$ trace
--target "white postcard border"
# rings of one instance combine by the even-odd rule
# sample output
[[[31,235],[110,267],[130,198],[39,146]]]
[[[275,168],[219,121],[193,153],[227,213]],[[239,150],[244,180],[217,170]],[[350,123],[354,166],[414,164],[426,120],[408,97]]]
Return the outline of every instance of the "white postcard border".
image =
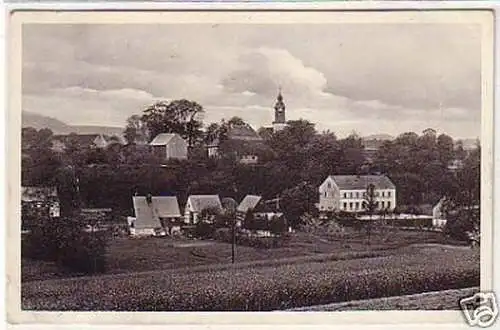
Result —
[[[9,321],[16,323],[44,323],[73,324],[77,323],[98,324],[187,324],[321,324],[325,323],[346,324],[371,324],[430,323],[435,324],[464,323],[460,312],[363,312],[317,313],[279,312],[267,313],[253,312],[239,313],[233,312],[221,313],[217,312],[203,313],[160,313],[64,312],[21,312],[19,291],[20,269],[20,258],[19,251],[20,239],[18,222],[9,220],[6,224],[7,234],[7,285]],[[84,13],[18,12],[12,17],[8,29],[9,91],[10,99],[6,122],[9,142],[6,154],[10,156],[7,166],[8,182],[7,199],[8,213],[7,218],[14,219],[19,218],[20,180],[20,158],[21,96],[20,92],[21,76],[21,35],[20,24],[24,22],[51,23],[71,22],[92,23],[150,23],[152,15],[162,19],[175,19],[187,24],[215,20],[219,22],[228,22],[228,12],[203,12],[199,15],[194,12],[185,13],[179,12],[166,14],[154,12],[143,13],[129,12]],[[481,290],[489,290],[493,288],[492,278],[493,262],[492,214],[493,206],[493,87],[493,22],[485,23],[484,12],[472,15],[463,10],[458,12],[401,12],[387,13],[378,17],[376,12],[366,13],[371,22],[378,21],[384,23],[394,20],[409,19],[415,23],[434,22],[458,23],[471,20],[484,26],[482,48],[483,93],[482,98],[482,149],[481,214],[482,218],[481,271]],[[274,22],[278,19],[290,24],[300,19],[312,19],[316,22],[332,22],[332,16],[321,13],[290,13],[284,14],[268,12],[248,13],[238,12],[229,19],[252,23]],[[335,23],[345,23],[361,13],[349,13],[345,14],[337,12]]]

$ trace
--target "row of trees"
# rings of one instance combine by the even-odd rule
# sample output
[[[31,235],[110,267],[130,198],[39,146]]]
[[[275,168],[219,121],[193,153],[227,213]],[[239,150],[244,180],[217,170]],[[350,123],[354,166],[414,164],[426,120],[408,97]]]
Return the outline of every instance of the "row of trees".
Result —
[[[131,212],[131,197],[134,193],[160,195],[165,194],[176,195],[182,204],[192,194],[219,194],[239,201],[247,194],[262,195],[265,199],[280,198],[280,206],[293,226],[297,225],[304,213],[314,213],[318,196],[317,187],[329,174],[387,174],[398,187],[397,201],[399,205],[418,205],[424,203],[435,203],[442,195],[450,196],[456,205],[473,204],[479,201],[479,173],[480,147],[468,154],[459,142],[444,134],[438,134],[433,130],[426,130],[421,135],[411,132],[402,134],[394,140],[384,142],[371,163],[366,161],[363,139],[354,133],[340,140],[333,132],[317,132],[314,124],[304,120],[290,121],[288,127],[281,131],[273,133],[263,129],[258,130],[264,140],[259,151],[259,163],[256,167],[239,164],[235,158],[225,157],[215,160],[207,157],[205,146],[215,140],[222,142],[227,139],[227,126],[233,124],[245,124],[244,120],[236,117],[210,124],[204,133],[203,129],[203,109],[198,103],[186,100],[178,100],[170,102],[158,102],[149,107],[140,115],[133,116],[128,120],[124,135],[128,142],[125,146],[103,150],[94,150],[71,142],[63,154],[55,153],[50,149],[52,133],[48,130],[23,129],[23,142],[22,179],[24,185],[57,185],[63,204],[70,210],[78,200],[86,206],[111,207],[126,214]],[[190,147],[190,158],[185,161],[170,161],[160,167],[160,161],[135,142],[150,141],[161,132],[176,132],[186,139]],[[464,167],[457,172],[448,169],[449,162],[456,159],[463,161]],[[229,145],[226,154],[233,154]]]

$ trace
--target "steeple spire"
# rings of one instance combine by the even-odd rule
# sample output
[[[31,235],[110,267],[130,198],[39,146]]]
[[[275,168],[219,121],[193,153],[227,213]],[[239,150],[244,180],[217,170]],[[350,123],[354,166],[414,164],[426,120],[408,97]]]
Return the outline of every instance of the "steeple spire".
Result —
[[[286,120],[285,113],[286,107],[284,102],[283,101],[282,90],[281,85],[279,85],[278,90],[277,100],[274,107],[275,113],[275,119],[273,123],[273,127],[275,131],[277,131],[283,129],[286,125]]]

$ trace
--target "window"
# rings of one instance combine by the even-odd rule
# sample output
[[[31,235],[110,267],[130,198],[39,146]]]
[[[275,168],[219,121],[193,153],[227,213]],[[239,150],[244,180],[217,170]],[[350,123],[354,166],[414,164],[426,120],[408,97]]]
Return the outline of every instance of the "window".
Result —
[[[327,184],[327,188],[331,189],[329,188],[331,188],[331,184],[329,181]]]
[[[347,204],[345,201],[343,204],[343,208],[344,210],[347,209]]]
[[[344,195],[344,198],[347,198],[347,193],[342,194]]]
[[[391,202],[389,201],[387,201],[387,208],[391,208]]]
[[[356,210],[360,209],[359,208],[359,202],[356,202],[355,205]]]
[[[383,209],[385,205],[384,201],[382,201],[381,204],[382,209]]]
[[[381,197],[386,197],[383,195],[385,195],[384,191],[382,191],[381,195],[383,196]]]
[[[325,190],[324,197],[328,197],[327,194],[327,192]]]
[[[359,192],[356,192],[356,198],[359,198]]]
[[[387,195],[389,196],[387,197],[391,197],[391,192],[389,190]]]
[[[351,201],[349,204],[349,209],[352,210],[353,208],[353,204]]]
[[[379,202],[378,201],[375,203],[377,209],[378,207],[379,209]]]

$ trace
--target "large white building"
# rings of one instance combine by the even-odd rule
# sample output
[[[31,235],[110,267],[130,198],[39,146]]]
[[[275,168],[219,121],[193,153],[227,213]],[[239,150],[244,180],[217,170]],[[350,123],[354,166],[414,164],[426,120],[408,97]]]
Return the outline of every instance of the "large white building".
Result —
[[[365,211],[364,203],[367,199],[367,188],[372,183],[374,187],[376,205],[378,210],[384,210],[392,211],[396,206],[396,188],[392,181],[385,175],[331,175],[326,178],[319,188],[319,199],[318,208],[321,213],[342,211],[351,212],[361,212]]]

